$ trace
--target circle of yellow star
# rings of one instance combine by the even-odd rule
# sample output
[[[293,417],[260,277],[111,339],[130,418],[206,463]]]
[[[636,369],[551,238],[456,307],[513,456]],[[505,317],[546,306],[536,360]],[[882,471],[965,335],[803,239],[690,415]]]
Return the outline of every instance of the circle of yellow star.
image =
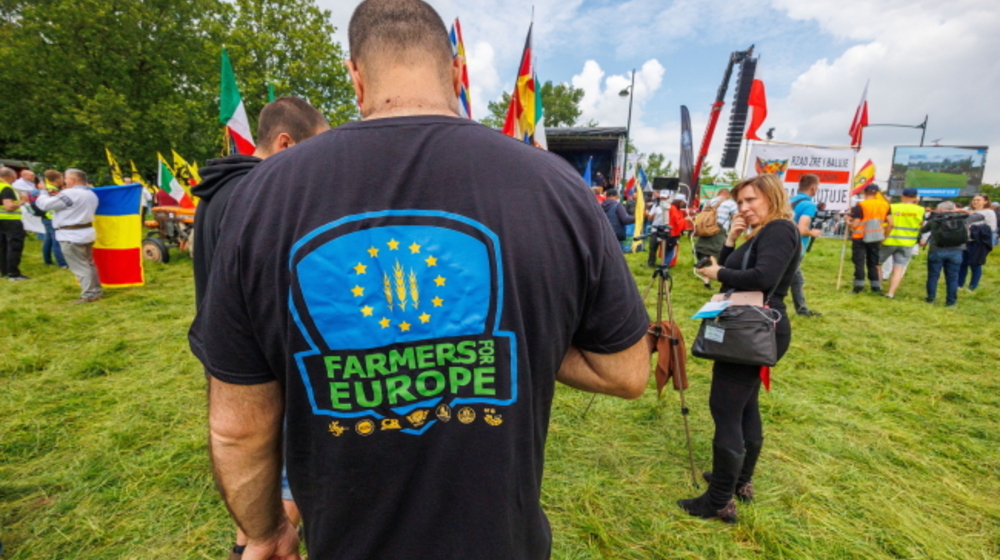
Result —
[[[384,317],[379,321],[380,326],[384,329],[389,327],[391,323],[391,322],[388,318]]]
[[[377,258],[379,251],[379,249],[378,249],[373,246],[367,250],[371,257],[373,258]]]
[[[358,285],[357,285],[351,290],[355,298],[356,297],[362,297],[364,294],[364,288]]]
[[[443,304],[443,299],[439,297],[436,297],[431,300],[435,308],[436,307],[441,307]]]
[[[360,309],[361,313],[362,312],[363,316],[367,317],[372,316],[373,312],[373,308],[369,306],[366,306]]]
[[[430,256],[424,261],[426,262],[428,267],[431,267],[436,266],[437,262],[438,259],[432,256]]]
[[[420,321],[423,323],[427,323],[431,320],[431,315],[430,315],[426,312],[419,316]]]
[[[421,246],[415,242],[409,246],[409,250],[410,249],[412,254],[416,254],[420,252]]]
[[[391,239],[391,240],[387,242],[387,244],[390,250],[398,250],[399,242],[394,239]]]
[[[401,331],[405,332],[410,330],[410,324],[404,321],[405,322],[400,323],[399,326],[401,330]]]
[[[434,279],[435,284],[440,287],[445,285],[446,279],[443,277],[439,275],[438,277]]]
[[[360,263],[359,263],[352,269],[358,274],[365,274],[366,272],[367,266]]]

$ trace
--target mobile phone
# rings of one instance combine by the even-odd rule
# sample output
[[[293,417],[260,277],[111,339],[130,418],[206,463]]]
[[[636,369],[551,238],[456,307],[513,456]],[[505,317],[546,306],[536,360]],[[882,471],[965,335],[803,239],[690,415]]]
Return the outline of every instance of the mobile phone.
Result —
[[[711,262],[711,257],[705,257],[705,258],[701,260],[694,265],[695,268],[703,268],[710,265],[712,261]]]

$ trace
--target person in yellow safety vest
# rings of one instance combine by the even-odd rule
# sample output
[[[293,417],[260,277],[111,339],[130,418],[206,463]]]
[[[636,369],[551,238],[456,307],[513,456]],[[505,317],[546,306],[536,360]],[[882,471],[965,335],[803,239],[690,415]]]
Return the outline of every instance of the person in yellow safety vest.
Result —
[[[19,268],[25,240],[25,235],[20,208],[23,203],[20,196],[11,185],[17,178],[17,174],[13,169],[6,167],[0,167],[0,272],[11,281],[26,280]]]
[[[921,227],[924,221],[925,209],[917,203],[918,197],[918,191],[914,188],[905,188],[902,193],[901,202],[891,205],[891,215],[893,222],[893,227],[887,238],[883,243],[880,253],[880,262],[885,263],[891,256],[892,260],[892,275],[889,282],[889,288],[886,297],[893,299],[900,284],[907,265],[913,254],[913,249],[919,241]]]
[[[878,185],[872,183],[864,188],[865,199],[852,208],[848,224],[852,229],[852,259],[855,269],[853,291],[856,295],[865,289],[865,268],[873,293],[881,293],[881,278],[879,268],[880,263],[879,259],[882,243],[892,229],[893,223],[889,203],[881,193]]]

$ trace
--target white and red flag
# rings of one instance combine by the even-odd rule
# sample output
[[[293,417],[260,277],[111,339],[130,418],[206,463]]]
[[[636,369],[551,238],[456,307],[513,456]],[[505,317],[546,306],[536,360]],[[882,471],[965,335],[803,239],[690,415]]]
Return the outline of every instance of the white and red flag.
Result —
[[[864,127],[868,126],[869,122],[868,118],[868,107],[867,98],[868,82],[866,82],[860,104],[856,110],[854,118],[851,125],[849,133],[851,137],[851,145],[857,149],[861,148]]]
[[[752,109],[750,121],[747,129],[745,135],[747,139],[760,141],[757,131],[763,123],[767,116],[767,106],[765,89],[763,81],[759,79],[754,79],[752,83],[748,99],[748,106]]]
[[[255,147],[244,103],[237,85],[234,72],[226,49],[223,46],[222,53],[220,91],[220,122],[226,126],[227,133],[233,144],[235,153],[250,155],[254,153]]]

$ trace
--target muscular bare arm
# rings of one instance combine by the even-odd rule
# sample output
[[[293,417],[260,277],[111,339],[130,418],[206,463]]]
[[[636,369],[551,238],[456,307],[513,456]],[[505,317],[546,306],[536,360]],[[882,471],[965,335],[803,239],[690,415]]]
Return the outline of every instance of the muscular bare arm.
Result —
[[[628,349],[614,354],[598,354],[571,347],[565,356],[557,375],[557,380],[571,387],[585,391],[610,395],[628,399],[635,399],[641,396],[647,385],[650,369],[650,349],[648,338],[644,338]]]
[[[249,538],[247,551],[253,557],[264,549],[273,550],[277,557],[295,557],[290,549],[295,532],[283,511],[280,494],[280,481],[282,462],[281,442],[282,438],[283,403],[282,389],[277,381],[256,385],[230,385],[210,376],[209,402],[210,450],[216,482],[232,515]],[[293,549],[297,550],[298,542],[295,537]]]

